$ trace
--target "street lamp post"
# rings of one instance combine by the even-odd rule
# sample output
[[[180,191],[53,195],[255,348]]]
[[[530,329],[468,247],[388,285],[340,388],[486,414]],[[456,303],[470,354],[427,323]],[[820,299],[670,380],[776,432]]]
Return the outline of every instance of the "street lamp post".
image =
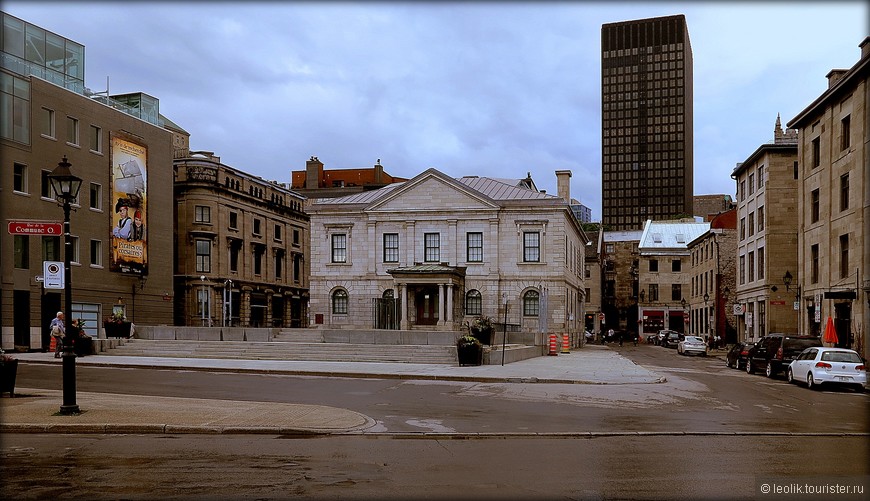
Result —
[[[206,325],[206,299],[205,276],[201,274],[200,278],[201,282],[201,296],[200,300],[201,308],[201,325],[204,326]]]
[[[70,223],[71,204],[77,197],[83,180],[72,174],[70,170],[71,165],[65,155],[48,177],[57,199],[62,203],[64,214],[64,277],[65,325],[72,325],[72,291],[71,268],[72,242]],[[72,331],[70,328],[69,335],[63,338],[63,355],[62,368],[63,390],[63,404],[60,408],[60,414],[65,415],[78,414],[80,410],[76,402],[76,373],[75,360],[76,356],[73,349]]]

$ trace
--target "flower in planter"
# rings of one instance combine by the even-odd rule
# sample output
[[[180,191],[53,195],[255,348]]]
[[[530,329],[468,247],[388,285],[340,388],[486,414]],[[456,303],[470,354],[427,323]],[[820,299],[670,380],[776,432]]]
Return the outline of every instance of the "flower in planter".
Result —
[[[457,346],[462,348],[471,346],[475,346],[479,347],[483,345],[482,344],[479,339],[471,335],[462,335],[457,341]]]
[[[11,363],[17,359],[12,356],[8,355],[6,355],[4,350],[0,349],[0,366],[4,366],[8,363]]]
[[[486,316],[478,316],[472,322],[471,327],[471,331],[476,332],[491,331],[493,328],[493,323],[491,318]]]
[[[111,316],[105,318],[107,319],[103,322],[107,324],[111,323],[116,324],[121,324],[126,321],[126,317],[122,311],[118,310],[113,312]]]

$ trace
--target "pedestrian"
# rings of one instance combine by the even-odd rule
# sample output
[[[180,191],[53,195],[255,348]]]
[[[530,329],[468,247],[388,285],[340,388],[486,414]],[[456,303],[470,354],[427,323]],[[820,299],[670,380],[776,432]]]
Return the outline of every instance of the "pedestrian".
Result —
[[[65,336],[64,317],[64,313],[60,310],[50,324],[51,335],[55,340],[55,358],[60,358],[62,350],[63,342]]]

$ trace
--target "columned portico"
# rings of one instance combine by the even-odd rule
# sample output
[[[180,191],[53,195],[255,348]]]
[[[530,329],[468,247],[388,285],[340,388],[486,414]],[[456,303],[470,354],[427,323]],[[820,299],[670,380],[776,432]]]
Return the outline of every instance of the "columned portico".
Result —
[[[462,290],[465,276],[465,268],[449,266],[445,263],[439,264],[419,264],[387,270],[394,280],[394,287],[402,300],[404,311],[401,317],[400,326],[402,330],[412,329],[416,326],[434,327],[439,330],[456,330],[460,327],[454,324],[454,295],[456,290]]]

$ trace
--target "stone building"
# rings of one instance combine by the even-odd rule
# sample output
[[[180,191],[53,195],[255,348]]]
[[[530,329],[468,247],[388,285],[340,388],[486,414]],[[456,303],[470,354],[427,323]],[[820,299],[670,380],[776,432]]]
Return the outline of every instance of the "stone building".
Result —
[[[736,206],[731,195],[723,194],[710,194],[706,195],[695,195],[693,198],[693,210],[692,214],[697,217],[701,217],[704,221],[709,221],[718,214],[734,209]]]
[[[738,341],[733,313],[733,291],[735,291],[735,265],[737,248],[736,227],[736,208],[711,218],[710,229],[688,243],[688,250],[691,255],[689,273],[691,282],[690,289],[687,295],[689,312],[688,333],[699,336],[709,340],[719,336],[723,343],[732,344]]]
[[[303,197],[275,181],[268,181],[223,164],[212,152],[185,152],[180,148],[174,161],[175,175],[175,232],[176,238],[175,325],[265,327],[307,327],[307,303],[310,262],[306,257],[309,246],[309,221],[303,210]]]
[[[761,144],[744,162],[738,163],[731,176],[736,182],[738,203],[737,212],[738,227],[736,257],[737,261],[736,276],[735,306],[731,313],[736,316],[737,338],[742,341],[754,341],[771,332],[796,333],[798,313],[794,309],[797,283],[786,285],[782,277],[797,275],[798,266],[797,243],[798,221],[796,168],[798,157],[798,138],[796,130],[788,129],[784,131],[777,115],[772,143]]]
[[[406,179],[389,175],[382,166],[379,159],[372,168],[325,169],[322,161],[317,156],[312,156],[306,162],[306,169],[302,171],[291,171],[291,190],[305,197],[308,201],[320,198],[334,198],[380,188],[396,182],[408,181]]]
[[[460,331],[463,325],[478,316],[489,316],[503,323],[507,304],[507,324],[525,333],[551,332],[570,334],[576,343],[583,326],[585,294],[584,261],[587,238],[569,207],[570,194],[559,197],[492,178],[470,176],[454,179],[432,168],[407,181],[341,198],[315,200],[308,208],[311,219],[311,326],[329,329],[383,329]],[[571,176],[569,171],[560,171],[560,177]],[[559,181],[566,191],[568,181]]]
[[[828,73],[828,88],[814,101],[789,122],[788,126],[799,131],[798,156],[798,261],[801,267],[792,276],[792,287],[799,292],[800,308],[799,333],[825,335],[822,329],[829,317],[833,319],[838,339],[835,345],[855,348],[864,358],[868,356],[867,335],[870,324],[870,250],[868,246],[870,219],[870,156],[868,149],[870,142],[868,107],[870,64],[870,36],[862,41],[859,61],[849,69],[835,69]]]
[[[603,306],[603,279],[604,232],[601,223],[585,223],[583,229],[589,239],[586,247],[584,276],[586,283],[586,299],[585,310],[584,329],[590,332],[599,333],[604,319]]]
[[[637,325],[629,326],[630,331],[639,329],[644,337],[663,329],[668,329],[683,333],[689,321],[687,308],[690,283],[689,267],[691,262],[688,243],[710,229],[710,223],[700,223],[686,220],[656,221],[647,220],[638,248],[638,310]]]
[[[603,251],[601,255],[602,277],[602,294],[601,301],[604,318],[600,327],[603,332],[609,329],[625,329],[636,324],[638,309],[638,273],[639,255],[638,246],[643,233],[640,229],[636,231],[604,231],[603,236]]]
[[[173,258],[172,191],[160,188],[172,185],[172,148],[170,132],[163,128],[158,99],[141,93],[112,96],[92,92],[84,86],[85,46],[2,12],[2,58],[3,98],[13,106],[2,107],[2,123],[0,204],[5,222],[16,220],[62,222],[63,216],[47,177],[65,157],[72,173],[83,181],[70,217],[71,240],[72,317],[84,320],[87,334],[104,338],[103,319],[118,310],[130,321],[141,324],[170,324],[172,318],[172,278]],[[15,234],[5,231],[0,236],[0,318],[3,349],[46,349],[50,343],[48,324],[58,310],[69,310],[62,302],[63,289],[43,288],[43,262],[64,262],[63,236],[58,234]],[[141,224],[135,233],[125,231],[137,217]],[[46,52],[34,51],[32,47],[46,47]]]

